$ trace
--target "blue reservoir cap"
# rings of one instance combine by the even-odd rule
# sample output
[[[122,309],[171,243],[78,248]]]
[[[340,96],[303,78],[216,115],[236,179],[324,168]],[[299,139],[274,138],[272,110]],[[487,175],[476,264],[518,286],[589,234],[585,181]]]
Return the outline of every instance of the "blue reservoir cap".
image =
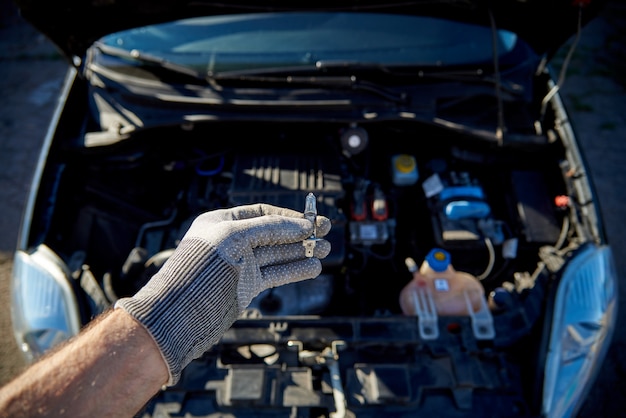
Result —
[[[473,199],[483,200],[485,197],[482,189],[478,186],[450,186],[443,189],[440,194],[440,199],[444,201],[452,199],[475,198]]]
[[[459,201],[454,201],[447,204],[444,211],[448,219],[455,220],[466,219],[470,218],[477,219],[482,219],[487,217],[490,213],[490,206],[484,202],[461,200]]]
[[[426,255],[425,260],[433,270],[437,272],[442,272],[446,270],[450,264],[450,254],[446,251],[442,249],[438,248],[434,248]]]

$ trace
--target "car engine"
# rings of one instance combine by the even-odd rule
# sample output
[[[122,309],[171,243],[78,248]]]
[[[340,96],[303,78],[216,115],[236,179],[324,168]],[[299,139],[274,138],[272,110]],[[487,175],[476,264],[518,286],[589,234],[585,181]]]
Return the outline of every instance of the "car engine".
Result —
[[[387,122],[357,125],[340,123],[310,124],[194,124],[141,132],[117,144],[93,148],[81,143],[67,144],[58,163],[46,167],[51,183],[42,185],[54,199],[38,202],[32,231],[66,261],[82,299],[84,322],[111,306],[117,298],[133,294],[162,266],[197,214],[213,209],[262,202],[302,211],[307,193],[316,195],[318,213],[331,219],[333,228],[326,238],[333,245],[319,278],[268,290],[258,296],[213,352],[193,363],[179,385],[186,391],[194,387],[223,408],[306,408],[305,416],[336,409],[347,402],[353,408],[430,402],[434,411],[446,402],[468,412],[482,400],[489,403],[484,391],[499,391],[498,402],[514,416],[526,413],[518,374],[533,379],[524,369],[536,364],[518,351],[537,324],[547,286],[546,266],[555,259],[550,255],[576,236],[568,201],[568,168],[562,147],[556,143],[504,147],[434,127]],[[433,247],[448,251],[455,269],[473,275],[483,285],[493,320],[495,338],[487,343],[472,333],[471,318],[439,317],[439,324],[449,332],[426,344],[414,318],[402,315],[398,300],[401,290],[411,279],[407,258],[420,262]],[[162,396],[193,412],[193,401],[175,390]],[[332,378],[340,369],[344,381],[338,385]],[[247,385],[257,379],[260,386]]]
[[[318,279],[269,291],[255,300],[250,309],[261,315],[373,315],[385,312],[398,313],[398,293],[410,278],[404,262],[408,256],[420,262],[430,249],[437,246],[450,252],[455,269],[476,275],[488,293],[521,275],[529,277],[536,268],[541,246],[564,245],[562,225],[568,218],[567,199],[559,206],[554,200],[567,194],[562,169],[555,160],[562,157],[558,146],[539,145],[536,152],[491,146],[460,135],[444,134],[435,128],[416,131],[392,125],[334,126],[266,125],[261,124],[252,130],[228,125],[187,127],[144,133],[122,143],[105,147],[68,147],[66,163],[47,168],[56,172],[49,187],[58,189],[55,200],[39,205],[41,224],[49,245],[67,260],[71,270],[83,273],[88,270],[107,292],[108,301],[134,293],[160,267],[197,214],[217,208],[262,202],[303,211],[305,196],[311,191],[317,198],[318,212],[332,220],[333,227],[328,237],[333,249],[323,262],[324,272]],[[103,302],[90,300],[91,308],[98,312]],[[60,212],[53,209],[59,206],[70,208]]]

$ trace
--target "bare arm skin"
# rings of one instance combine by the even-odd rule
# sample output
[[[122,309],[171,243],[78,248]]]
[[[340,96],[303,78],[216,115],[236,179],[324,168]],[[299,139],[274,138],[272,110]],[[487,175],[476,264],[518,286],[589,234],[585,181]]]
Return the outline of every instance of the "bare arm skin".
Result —
[[[117,309],[103,315],[72,341],[34,365],[0,390],[0,417],[60,416],[75,417],[130,417],[137,413],[168,380],[168,369],[156,344],[144,327],[123,310]]]

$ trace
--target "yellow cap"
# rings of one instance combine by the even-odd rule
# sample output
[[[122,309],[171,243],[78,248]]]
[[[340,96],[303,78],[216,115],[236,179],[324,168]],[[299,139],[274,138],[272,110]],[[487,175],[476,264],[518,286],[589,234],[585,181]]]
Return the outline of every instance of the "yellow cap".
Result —
[[[395,160],[395,168],[400,172],[405,173],[409,173],[415,169],[415,161],[413,157],[406,154],[402,154],[397,156]]]
[[[437,260],[442,261],[446,259],[447,258],[445,253],[441,251],[435,251],[433,255]]]

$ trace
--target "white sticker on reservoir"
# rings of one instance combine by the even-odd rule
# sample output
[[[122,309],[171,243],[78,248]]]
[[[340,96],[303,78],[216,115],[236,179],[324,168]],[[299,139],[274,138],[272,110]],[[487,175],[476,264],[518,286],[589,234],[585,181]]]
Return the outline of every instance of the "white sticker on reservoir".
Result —
[[[445,292],[449,291],[449,284],[447,280],[448,279],[444,279],[440,278],[439,279],[435,279],[434,282],[435,290],[441,292]]]

